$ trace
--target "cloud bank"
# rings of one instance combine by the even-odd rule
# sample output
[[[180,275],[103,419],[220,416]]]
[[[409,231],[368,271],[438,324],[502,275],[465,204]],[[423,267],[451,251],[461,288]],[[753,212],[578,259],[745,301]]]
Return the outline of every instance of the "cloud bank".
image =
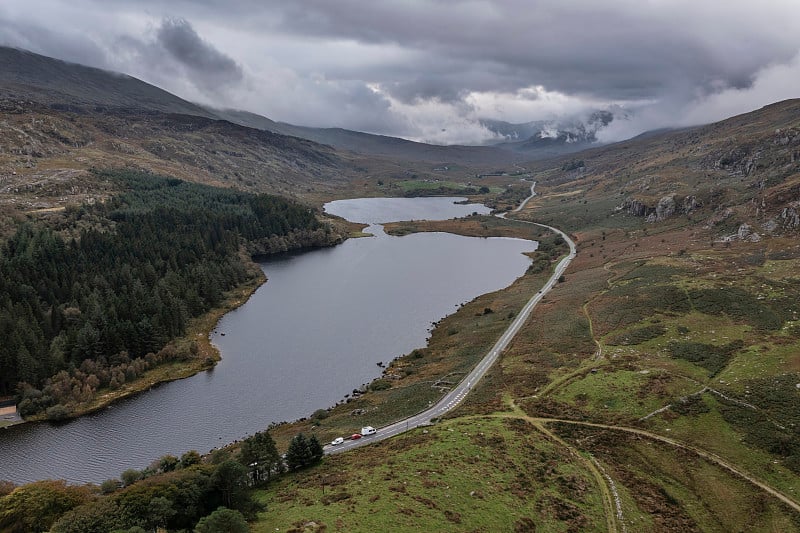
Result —
[[[630,120],[616,121],[602,133],[604,140],[615,140],[654,128],[713,121],[800,94],[800,4],[793,0],[768,0],[757,4],[738,0],[718,3],[677,0],[640,1],[472,0],[336,0],[307,0],[300,2],[241,0],[178,0],[168,3],[152,0],[73,0],[70,4],[54,0],[5,0],[0,6],[0,42],[92,66],[123,71],[200,103],[251,110],[277,120],[313,126],[335,126],[442,143],[473,143],[492,136],[478,120],[495,119],[518,123],[580,114],[595,109],[624,109]]]

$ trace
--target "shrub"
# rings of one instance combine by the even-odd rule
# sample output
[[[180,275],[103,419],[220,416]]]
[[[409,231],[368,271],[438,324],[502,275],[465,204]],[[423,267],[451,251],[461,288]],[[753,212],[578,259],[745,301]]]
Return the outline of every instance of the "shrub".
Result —
[[[667,330],[663,325],[649,325],[643,327],[634,329],[627,332],[616,335],[607,340],[606,342],[611,345],[637,345],[665,334]]]
[[[121,488],[122,484],[120,480],[116,479],[107,479],[101,483],[100,487],[101,493],[106,494],[110,494]]]
[[[386,379],[375,379],[370,385],[370,390],[375,391],[387,390],[387,389],[391,388],[391,382]]]
[[[249,529],[244,517],[240,512],[223,507],[219,507],[214,512],[200,520],[197,524],[194,531],[197,533],[248,533]]]
[[[124,486],[129,486],[137,481],[142,478],[142,474],[139,470],[133,469],[128,469],[123,471],[120,478]]]
[[[329,412],[325,409],[317,409],[311,416],[311,418],[319,420],[322,420],[329,417]]]
[[[671,410],[681,415],[688,416],[692,416],[708,412],[711,410],[700,395],[694,395],[685,398],[681,398],[675,401],[671,405]]]
[[[63,404],[57,404],[50,407],[46,409],[46,415],[48,420],[57,421],[64,420],[68,418],[70,414],[69,410]]]
[[[775,310],[762,302],[745,290],[737,287],[728,287],[726,288],[714,288],[690,291],[690,296],[695,309],[706,314],[719,316],[726,315],[746,322],[761,330],[776,330],[781,328],[785,319]]]
[[[683,359],[709,370],[711,378],[724,368],[737,350],[741,349],[744,345],[743,341],[738,340],[722,346],[718,346],[700,343],[679,341],[669,343],[668,348],[672,357]]]

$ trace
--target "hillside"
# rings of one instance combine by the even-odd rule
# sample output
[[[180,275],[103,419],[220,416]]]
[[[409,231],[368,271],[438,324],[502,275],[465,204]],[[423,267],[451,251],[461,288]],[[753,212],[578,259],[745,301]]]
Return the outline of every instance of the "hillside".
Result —
[[[276,122],[256,114],[242,111],[228,110],[211,110],[216,114],[233,122],[251,127],[307,139],[339,149],[362,154],[412,161],[431,162],[439,165],[454,164],[487,166],[508,164],[524,158],[514,152],[495,147],[485,146],[444,146],[421,143],[393,137],[366,133],[339,128],[316,128],[293,125],[281,122]]]
[[[568,229],[578,243],[578,257],[483,383],[455,413],[431,427],[327,460],[320,467],[286,478],[260,492],[258,499],[269,506],[253,529],[264,532],[312,524],[337,530],[367,531],[390,519],[397,530],[608,531],[793,531],[800,528],[800,419],[800,357],[800,275],[800,248],[792,211],[798,206],[800,103],[794,99],[708,126],[655,134],[531,165],[538,194],[518,217]],[[459,339],[497,338],[491,325],[477,323],[482,308],[515,312],[513,300],[533,291],[527,275],[508,290],[476,300],[439,325],[432,334],[432,346],[420,359],[461,358]],[[273,431],[279,436],[305,431],[326,440],[358,426],[353,408],[368,408],[370,420],[379,419],[410,384],[406,376],[391,387],[329,411],[328,416]],[[472,232],[480,222],[416,224],[416,229]],[[412,376],[426,372],[415,357],[406,356],[392,363],[391,370],[414,368]],[[330,495],[320,495],[320,486],[328,484]],[[483,221],[484,235],[494,231]]]
[[[794,234],[800,227],[797,210],[800,200],[800,100],[788,100],[710,125],[671,132],[652,133],[627,141],[544,162],[533,162],[529,165],[540,174],[543,183],[561,187],[576,199],[602,202],[610,207],[605,216],[635,215],[656,224],[675,218],[683,217],[709,230],[713,239],[728,240],[743,238],[753,241],[765,235]],[[581,223],[560,217],[561,223],[571,225]]]
[[[229,186],[254,192],[269,192],[292,196],[313,193],[318,189],[330,191],[342,186],[353,176],[361,176],[367,167],[392,168],[391,164],[371,162],[304,139],[277,134],[221,120],[209,111],[132,77],[70,63],[7,47],[0,47],[0,179],[1,230],[9,219],[21,213],[62,209],[66,205],[101,199],[109,194],[108,184],[100,182],[88,171],[93,168],[131,168],[165,174],[200,183]]]
[[[0,128],[0,203],[6,207],[5,212],[55,208],[93,198],[101,198],[107,193],[105,185],[92,179],[88,169],[127,167],[151,171],[201,183],[230,186],[255,192],[270,192],[293,196],[300,190],[341,186],[348,174],[356,174],[352,158],[344,158],[332,149],[309,141],[270,133],[200,116],[130,111],[57,111],[38,103],[11,97],[0,101],[3,118]]]
[[[366,155],[443,164],[462,164],[495,165],[521,158],[508,151],[492,147],[439,146],[338,128],[312,128],[277,122],[256,114],[242,111],[213,109],[189,102],[159,88],[127,75],[66,62],[18,49],[0,46],[0,98],[7,99],[21,98],[41,104],[51,111],[110,113],[159,113],[188,115],[210,119],[221,119],[246,127],[308,140],[338,149]]]
[[[302,198],[312,202],[350,195],[354,186],[360,195],[399,195],[418,188],[455,192],[472,189],[468,182],[481,173],[519,172],[506,152],[493,148],[433,146],[346,130],[305,128],[275,122],[252,113],[208,110],[129,76],[78,65],[7,47],[0,47],[0,178],[0,233],[8,219],[21,213],[62,209],[68,204],[101,199],[109,194],[108,187],[86,172],[91,168],[126,167],[174,176],[188,181]],[[485,181],[488,186],[506,185],[514,179],[496,178]]]
[[[22,96],[57,109],[128,109],[186,114],[214,118],[213,114],[200,106],[193,104],[154,86],[127,75],[66,62],[15,48],[0,46],[0,97]]]

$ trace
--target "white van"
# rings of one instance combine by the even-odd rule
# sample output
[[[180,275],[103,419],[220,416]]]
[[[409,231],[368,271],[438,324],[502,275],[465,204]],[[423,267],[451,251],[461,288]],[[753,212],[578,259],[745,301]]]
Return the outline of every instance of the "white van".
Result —
[[[366,426],[361,428],[361,435],[364,436],[375,434],[377,431],[374,427],[370,426]]]

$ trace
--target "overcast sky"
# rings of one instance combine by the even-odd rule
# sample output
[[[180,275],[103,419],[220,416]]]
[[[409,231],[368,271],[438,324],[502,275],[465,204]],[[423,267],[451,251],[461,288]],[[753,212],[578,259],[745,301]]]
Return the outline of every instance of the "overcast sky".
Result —
[[[517,123],[579,114],[595,109],[628,110],[629,120],[616,120],[602,137],[614,141],[652,128],[709,122],[787,98],[800,97],[800,0],[471,0],[0,0],[0,43],[75,62],[128,73],[192,101],[253,111],[279,121],[312,126],[336,126],[439,143],[471,143],[489,136],[477,119],[492,118]]]

